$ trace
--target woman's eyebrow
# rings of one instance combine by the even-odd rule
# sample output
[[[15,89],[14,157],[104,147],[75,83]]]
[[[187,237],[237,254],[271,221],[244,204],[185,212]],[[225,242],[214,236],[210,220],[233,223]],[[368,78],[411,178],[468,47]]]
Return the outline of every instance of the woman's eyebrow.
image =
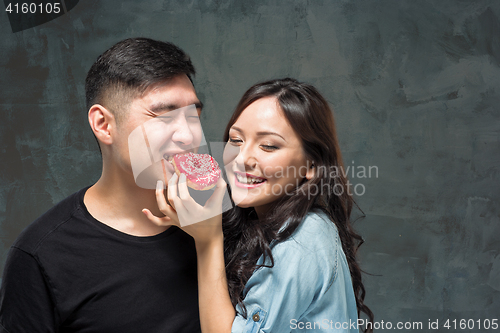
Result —
[[[275,132],[269,131],[260,131],[256,133],[258,134],[256,135],[261,136],[270,135],[274,135],[279,137],[286,142],[286,139],[282,136],[279,134]]]
[[[279,134],[275,132],[269,131],[260,131],[256,133],[259,136],[274,135],[279,137],[285,141],[285,142],[287,141],[284,137]],[[241,133],[243,133],[243,130],[238,127],[234,126],[233,126],[229,129],[235,130]]]
[[[235,126],[233,126],[229,129],[231,130],[235,130],[242,133],[243,131],[239,128]]]

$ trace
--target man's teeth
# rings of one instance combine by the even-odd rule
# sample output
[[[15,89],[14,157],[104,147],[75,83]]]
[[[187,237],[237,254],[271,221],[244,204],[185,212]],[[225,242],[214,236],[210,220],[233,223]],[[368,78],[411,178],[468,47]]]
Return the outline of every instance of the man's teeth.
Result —
[[[240,183],[251,184],[261,183],[265,180],[256,178],[243,176],[239,174],[236,174],[236,176],[238,180]]]

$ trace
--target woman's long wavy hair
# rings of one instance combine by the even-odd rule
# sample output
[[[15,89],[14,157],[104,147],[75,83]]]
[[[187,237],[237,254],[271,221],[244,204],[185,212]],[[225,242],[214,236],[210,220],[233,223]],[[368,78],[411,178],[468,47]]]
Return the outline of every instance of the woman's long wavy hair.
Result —
[[[333,114],[327,102],[313,86],[288,78],[256,84],[246,91],[237,106],[224,132],[224,141],[229,142],[229,130],[246,108],[258,99],[274,96],[290,125],[301,139],[306,159],[313,162],[316,174],[309,180],[305,179],[293,193],[277,200],[268,214],[256,223],[257,217],[253,208],[242,208],[237,206],[224,214],[223,225],[225,240],[225,251],[226,269],[230,295],[233,306],[240,305],[246,318],[246,309],[243,303],[245,285],[252,274],[259,267],[256,263],[260,256],[264,256],[264,263],[271,261],[271,268],[274,263],[270,244],[273,239],[280,243],[290,237],[310,210],[317,208],[323,210],[337,227],[344,252],[348,262],[356,300],[358,315],[363,311],[373,322],[373,314],[364,303],[365,289],[362,282],[361,271],[356,259],[356,253],[363,240],[351,227],[350,214],[355,203],[349,192],[347,179],[343,171],[343,163],[337,139]],[[286,220],[289,224],[280,231]],[[332,170],[340,171],[332,177]]]

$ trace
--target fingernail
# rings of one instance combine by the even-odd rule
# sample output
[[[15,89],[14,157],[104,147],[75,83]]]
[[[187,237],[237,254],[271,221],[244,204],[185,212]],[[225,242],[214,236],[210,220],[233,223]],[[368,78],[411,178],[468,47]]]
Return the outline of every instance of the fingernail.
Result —
[[[164,186],[163,185],[163,181],[159,180],[158,179],[156,186],[156,190],[163,190]]]

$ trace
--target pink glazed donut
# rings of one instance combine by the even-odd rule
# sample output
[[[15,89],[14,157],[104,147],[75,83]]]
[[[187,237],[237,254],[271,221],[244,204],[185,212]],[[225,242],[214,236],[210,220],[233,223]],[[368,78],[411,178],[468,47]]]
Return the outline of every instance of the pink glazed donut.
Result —
[[[178,176],[182,173],[186,175],[187,183],[188,186],[196,190],[209,190],[215,186],[220,176],[221,171],[217,163],[213,157],[207,154],[201,154],[187,153],[185,154],[178,154],[171,157],[169,161],[173,165]]]

